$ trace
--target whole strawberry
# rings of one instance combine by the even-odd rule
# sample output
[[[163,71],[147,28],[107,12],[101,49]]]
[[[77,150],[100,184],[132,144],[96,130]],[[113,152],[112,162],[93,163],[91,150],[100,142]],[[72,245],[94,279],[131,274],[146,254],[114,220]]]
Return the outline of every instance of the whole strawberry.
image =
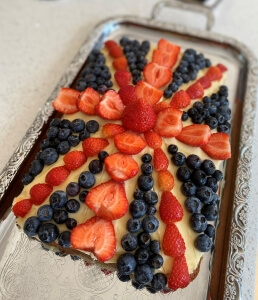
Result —
[[[159,210],[160,216],[163,222],[167,224],[169,224],[182,220],[183,216],[183,210],[181,205],[178,201],[176,197],[170,192],[165,190],[162,194],[161,199]]]
[[[39,184],[41,183],[34,185],[30,190],[30,194],[32,203],[36,205],[39,205],[43,203],[51,193],[53,189],[54,188],[50,185],[45,183]]]
[[[22,217],[22,218],[26,216],[26,215],[30,210],[32,206],[32,203],[31,199],[24,199],[13,205],[12,210],[15,216],[18,217]]]
[[[177,227],[174,223],[171,223],[166,226],[165,232],[163,238],[162,244],[162,248],[164,252],[164,254],[169,256],[176,257],[180,256],[184,254],[186,249],[184,240],[179,231]]]

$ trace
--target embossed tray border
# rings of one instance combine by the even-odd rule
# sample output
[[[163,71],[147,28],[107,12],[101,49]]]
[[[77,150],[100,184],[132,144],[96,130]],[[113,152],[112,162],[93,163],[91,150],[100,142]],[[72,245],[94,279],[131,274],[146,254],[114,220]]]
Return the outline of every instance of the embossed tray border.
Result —
[[[235,48],[239,49],[248,60],[248,70],[246,88],[246,93],[244,98],[243,115],[239,147],[240,153],[237,169],[236,180],[236,187],[233,208],[233,215],[230,232],[230,241],[225,280],[224,299],[241,299],[241,291],[243,268],[245,257],[247,222],[247,217],[242,217],[248,213],[249,206],[248,202],[250,189],[251,172],[251,168],[253,152],[252,148],[254,132],[254,122],[256,109],[258,72],[258,64],[256,59],[252,52],[243,44],[235,39],[222,35],[207,31],[187,27],[182,25],[174,24],[170,24],[150,19],[145,19],[133,16],[118,16],[103,21],[95,26],[91,33],[88,37],[71,63],[46,102],[37,115],[36,118],[3,170],[0,175],[0,200],[1,200],[12,181],[21,164],[26,157],[36,141],[41,131],[44,124],[49,118],[53,112],[51,102],[56,96],[60,88],[65,86],[69,87],[84,63],[91,49],[99,40],[102,33],[108,35],[108,31],[123,22],[130,22],[142,26],[148,26],[163,30],[170,30],[179,34],[185,34],[199,38],[203,38],[220,43],[226,43]]]

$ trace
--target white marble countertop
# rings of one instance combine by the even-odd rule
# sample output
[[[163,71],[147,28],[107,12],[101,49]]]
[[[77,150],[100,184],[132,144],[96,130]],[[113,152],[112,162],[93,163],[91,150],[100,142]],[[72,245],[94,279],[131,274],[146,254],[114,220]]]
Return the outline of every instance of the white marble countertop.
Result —
[[[2,170],[36,116],[39,109],[50,95],[57,83],[90,31],[97,22],[109,17],[119,15],[136,15],[144,17],[150,17],[152,7],[159,1],[155,0],[96,0],[92,1],[76,0],[41,1],[36,0],[0,0],[0,122],[1,126],[0,135],[0,170]],[[223,0],[214,11],[216,20],[212,31],[233,37],[241,41],[249,47],[258,58],[258,5],[256,0]],[[258,148],[258,133],[256,129],[254,140],[253,173],[251,188],[251,197],[258,197],[258,171],[258,158],[256,149]],[[247,266],[244,272],[243,282],[246,295],[250,294],[249,291],[254,289],[254,279],[255,269],[254,264]],[[255,255],[257,235],[255,237],[248,237],[248,255]],[[166,21],[176,21],[171,11],[171,19]],[[257,128],[258,119],[256,115],[256,128]]]

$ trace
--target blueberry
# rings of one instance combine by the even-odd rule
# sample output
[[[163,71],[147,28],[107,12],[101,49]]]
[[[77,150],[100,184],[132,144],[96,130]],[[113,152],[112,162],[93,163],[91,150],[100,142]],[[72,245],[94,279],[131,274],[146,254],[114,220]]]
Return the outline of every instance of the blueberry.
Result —
[[[203,232],[211,238],[214,237],[215,233],[215,229],[213,225],[209,224],[208,223],[206,230]]]
[[[203,161],[201,165],[201,169],[207,174],[205,175],[212,175],[215,171],[215,166],[213,162],[214,161],[212,161],[208,159],[207,159]]]
[[[159,253],[161,248],[160,245],[159,241],[157,240],[152,240],[149,247],[151,252],[155,254]]]
[[[70,256],[73,261],[77,261],[81,259],[79,256],[74,255],[70,254]]]
[[[219,170],[215,170],[215,171],[212,175],[216,180],[217,182],[222,180],[223,178],[223,173]]]
[[[150,234],[145,232],[142,232],[137,235],[138,243],[140,247],[145,249],[146,248],[150,245],[151,239]]]
[[[40,157],[44,163],[46,165],[50,165],[56,162],[59,156],[58,151],[57,153],[56,149],[52,148],[47,148],[45,149],[44,149],[41,153]]]
[[[38,159],[34,160],[33,160],[29,169],[29,173],[34,176],[38,175],[39,174],[40,174],[43,169],[44,166],[41,160],[36,160]]]
[[[85,191],[80,192],[79,197],[80,202],[81,202],[85,203],[85,199],[89,192],[87,190],[83,190]]]
[[[193,197],[188,197],[185,201],[185,206],[187,210],[188,211],[192,213],[199,213],[201,211],[202,205],[201,201],[197,198],[192,196]]]
[[[197,187],[196,193],[196,197],[200,199],[203,204],[206,204],[211,202],[213,197],[213,193],[212,189],[206,186],[200,186],[202,187]]]
[[[164,95],[163,93],[164,98],[168,99],[169,98],[171,97],[173,93],[171,89],[167,88],[164,90]]]
[[[71,148],[71,147],[68,141],[61,141],[59,145],[57,147],[57,151],[58,153],[63,155],[69,152]]]
[[[167,283],[167,278],[165,274],[161,273],[156,273],[156,275],[155,273],[151,282],[152,287],[157,291],[162,291],[165,287]]]
[[[195,114],[192,118],[192,122],[195,124],[201,124],[203,122],[204,118],[202,114],[200,113]]]
[[[56,138],[57,137],[59,132],[59,128],[54,126],[50,126],[47,131],[46,134],[47,138],[52,139]]]
[[[207,252],[212,248],[212,244],[213,245],[211,240],[208,235],[204,234],[200,234],[202,235],[198,235],[194,242],[195,247],[200,251],[203,252]]]
[[[206,230],[207,226],[207,220],[205,216],[203,214],[199,213],[193,213],[190,219],[190,223],[192,228],[195,232],[200,233]]]
[[[71,199],[67,201],[65,205],[65,210],[66,208],[67,212],[71,213],[75,213],[76,212],[80,209],[80,205],[79,201],[78,201],[75,199]]]
[[[65,222],[66,227],[71,230],[77,226],[77,221],[73,218],[67,218]]]
[[[148,233],[152,233],[156,231],[157,230],[159,226],[159,222],[157,218],[152,215],[147,215],[142,221],[142,227],[144,231]]]
[[[217,119],[218,125],[219,125],[223,124],[225,121],[225,117],[222,115],[218,113],[217,113],[213,116]]]
[[[90,135],[89,131],[85,128],[84,130],[79,133],[79,139],[80,141],[84,141],[86,139],[90,137]]]
[[[188,83],[191,79],[189,75],[187,74],[182,74],[182,78],[184,83]]]
[[[80,191],[80,187],[78,183],[74,182],[70,182],[66,187],[66,191],[67,195],[72,196],[78,195]]]
[[[200,101],[196,101],[193,105],[194,109],[195,107],[200,113],[204,108],[204,104]]]
[[[102,162],[103,163],[106,157],[110,155],[105,151],[101,151],[98,153],[98,157],[101,163]]]
[[[81,79],[77,81],[76,84],[76,90],[81,92],[85,90],[87,88],[87,84],[84,79]]]
[[[212,199],[213,200],[209,203],[212,204],[212,203],[218,205],[220,201],[220,199],[218,195],[219,194],[214,193]]]
[[[132,280],[132,282],[131,283],[134,288],[138,290],[143,290],[141,289],[145,288],[145,285],[137,283],[137,282]]]
[[[85,122],[81,119],[77,118],[78,119],[73,119],[75,120],[71,121],[71,123],[70,127],[73,132],[78,133],[84,130],[85,126]]]
[[[90,173],[92,172],[86,171],[84,172],[82,172],[79,177],[79,185],[83,188],[87,188],[85,189],[92,187],[95,183],[96,180],[94,174]]]
[[[192,174],[191,175],[191,179],[194,184],[198,186],[202,186],[206,184],[207,178],[206,173],[204,171],[200,170],[193,170]]]
[[[133,195],[134,197],[134,199],[144,199],[144,194],[146,193],[140,190],[141,189],[136,189],[136,190]]]
[[[141,170],[144,175],[151,175],[153,171],[153,167],[152,164],[148,163],[143,163],[141,166]]]
[[[153,157],[149,154],[147,153],[143,155],[142,155],[141,159],[143,163],[147,163],[151,162],[152,158]]]
[[[56,222],[54,223],[61,224],[65,223],[67,218],[68,218],[68,212],[65,210],[58,209],[54,211],[53,216],[53,220]]]
[[[135,269],[134,276],[135,279],[137,283],[142,284],[147,284],[152,281],[153,277],[153,273],[149,265],[145,264],[141,264],[143,265],[137,265]]]
[[[188,116],[191,118],[194,118],[192,117],[198,113],[198,110],[195,108],[194,107],[190,108],[187,112]]]
[[[178,152],[178,149],[177,145],[173,144],[170,144],[167,149],[169,153],[173,155],[174,154]]]
[[[100,160],[96,159],[95,159],[91,161],[89,165],[89,169],[91,173],[96,174],[100,173],[101,171],[102,173],[103,168],[103,164]]]
[[[59,232],[58,228],[55,224],[49,223],[43,223],[39,228],[38,234],[38,238],[43,242],[45,243],[49,243],[54,242],[57,238],[59,234]]]
[[[173,82],[167,87],[174,93],[178,90],[178,87],[177,83]]]
[[[190,196],[194,196],[196,193],[197,188],[195,184],[190,181],[186,181],[188,182],[184,182],[182,185],[182,192],[185,196],[190,197]]]
[[[218,113],[223,115],[227,121],[230,120],[231,116],[231,109],[227,106],[222,106],[218,107],[217,111]]]
[[[127,230],[131,233],[135,233],[140,231],[141,227],[141,220],[139,219],[134,218],[130,218],[127,222],[126,226]]]
[[[229,134],[230,133],[230,129],[228,125],[224,124],[222,124],[218,126],[217,129],[218,132],[225,132],[223,133]]]
[[[146,213],[148,215],[154,215],[156,213],[156,209],[155,206],[148,206]]]
[[[35,236],[38,232],[39,228],[41,224],[41,223],[40,219],[34,216],[33,216],[31,217],[30,217],[25,221],[23,229],[26,235],[30,237]]]
[[[58,138],[62,141],[66,141],[71,134],[72,133],[71,129],[67,128],[61,128],[59,129]]]
[[[217,106],[213,103],[215,102],[212,102],[208,109],[209,109],[210,115],[215,115],[217,112]]]
[[[129,253],[125,253],[125,254],[120,255],[118,259],[117,260],[117,266],[118,272],[122,275],[129,275],[135,270],[136,266],[136,261],[133,255]]]
[[[218,185],[216,179],[213,177],[208,177],[206,184],[206,186],[210,187],[215,194],[218,190]]]
[[[153,205],[157,203],[158,201],[158,197],[157,193],[151,190],[148,191],[144,193],[144,198],[145,202],[149,205]]]
[[[66,248],[71,246],[70,235],[71,237],[71,232],[69,231],[65,231],[61,233],[60,234],[58,238],[58,243],[61,247]]]
[[[158,269],[162,266],[164,261],[163,258],[160,254],[153,254],[149,257],[148,264],[149,264],[151,268]]]
[[[182,166],[185,162],[186,158],[184,154],[180,152],[175,153],[172,157],[172,162],[177,166]]]
[[[137,263],[138,264],[143,264],[147,263],[148,260],[150,255],[148,250],[146,249],[138,248],[136,251],[134,256]]]
[[[129,275],[123,275],[117,272],[117,276],[120,281],[123,282],[127,282],[131,280],[131,279]]]
[[[22,180],[21,180],[23,185],[27,185],[33,181],[34,177],[34,176],[28,173],[27,173],[23,175]]]
[[[201,165],[202,161],[201,161],[200,157],[194,154],[189,155],[186,159],[186,162],[187,166],[191,169],[199,169]]]
[[[217,128],[218,124],[218,120],[214,117],[210,116],[209,117],[205,119],[205,124],[209,126],[211,128],[209,129],[213,129]]]
[[[187,113],[188,112],[183,111],[181,118],[182,121],[184,121],[188,120],[188,116],[189,117]]]
[[[59,118],[53,118],[50,123],[50,128],[51,126],[60,127],[61,125],[61,119]]]
[[[135,200],[130,203],[129,209],[130,213],[133,217],[134,218],[140,218],[145,215],[147,208],[146,203],[142,200],[138,199],[140,200]]]
[[[53,209],[50,205],[44,205],[40,207],[39,208],[37,212],[37,215],[40,221],[45,222],[50,221],[52,219],[54,210]]]
[[[55,148],[55,150],[60,143],[61,142],[59,138],[55,138],[51,140],[49,140],[49,148]]]
[[[176,174],[176,175],[178,179],[179,180],[183,182],[187,182],[189,180],[191,176],[191,172],[189,168],[182,166],[178,168]]]
[[[213,221],[217,219],[218,215],[218,208],[216,204],[207,204],[205,205],[204,205],[201,211],[201,213],[205,216],[208,221]]]
[[[86,124],[86,129],[87,127],[88,132],[92,133],[96,133],[99,129],[99,123],[97,121],[93,120],[89,120]]]
[[[130,252],[130,251],[134,251],[136,249],[138,245],[138,241],[136,237],[131,233],[127,233],[129,234],[125,234],[122,238],[121,241],[121,245],[124,250]]]
[[[51,194],[50,199],[50,204],[53,209],[58,209],[63,208],[68,200],[67,195],[64,191],[58,190]]]
[[[97,89],[98,93],[102,94],[103,95],[108,89],[106,85],[104,84],[100,84],[102,85],[99,85]]]
[[[139,176],[137,182],[138,182],[138,186],[141,190],[146,191],[150,190],[153,186],[154,185],[153,178],[151,176],[143,175],[143,174]]]

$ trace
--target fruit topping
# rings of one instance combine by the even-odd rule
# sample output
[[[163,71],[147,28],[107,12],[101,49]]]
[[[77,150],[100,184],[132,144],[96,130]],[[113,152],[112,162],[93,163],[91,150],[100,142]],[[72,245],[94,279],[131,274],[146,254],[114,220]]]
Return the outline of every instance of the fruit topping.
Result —
[[[85,155],[83,151],[70,151],[69,153],[65,154],[64,158],[63,158],[66,168],[71,171],[75,170],[79,168],[87,161],[87,157]]]
[[[117,70],[126,70],[128,66],[127,60],[125,56],[122,56],[113,60],[113,67]]]
[[[220,63],[219,62],[216,66],[219,68],[222,73],[227,71],[228,70],[226,66]]]
[[[96,138],[90,137],[83,141],[82,145],[84,154],[88,157],[94,156],[96,155],[102,150],[109,145],[109,143],[106,139],[102,138]]]
[[[125,70],[119,70],[115,72],[114,77],[117,83],[120,88],[130,85],[132,77],[130,72],[129,72]]]
[[[109,49],[109,55],[113,58],[118,58],[122,56],[123,56],[123,52],[121,47],[118,45],[113,44],[113,46],[110,46]]]
[[[180,256],[184,254],[185,252],[186,246],[185,248],[185,243],[177,227],[174,223],[170,223],[172,224],[167,224],[164,234],[162,244],[162,248],[165,255],[171,256],[175,258]]]
[[[156,148],[158,149],[154,149],[154,155],[153,159],[154,163],[154,169],[157,171],[166,170],[168,168],[169,162],[167,157],[163,150],[160,148]]]
[[[38,232],[38,237],[41,241],[45,243],[49,243],[54,242],[57,238],[59,234],[59,232],[58,228],[55,224],[49,223],[44,223],[39,227]]]
[[[86,188],[87,189],[92,187],[92,185],[93,187],[96,181],[96,179],[94,175],[94,174],[88,171],[85,171],[81,173],[78,180],[79,184],[82,188]]]
[[[170,224],[182,220],[183,216],[183,210],[181,205],[178,201],[176,197],[170,192],[165,190],[162,194],[161,199],[159,210],[160,216],[163,222],[167,224]]]
[[[14,214],[16,217],[20,217],[24,218],[26,215],[30,210],[33,204],[31,199],[23,199],[13,205],[12,210]]]
[[[156,114],[157,114],[162,110],[166,108],[171,107],[171,106],[168,102],[164,101],[160,101],[162,102],[159,102],[153,105],[153,108]]]
[[[149,63],[145,66],[143,71],[144,77],[147,83],[148,83],[156,88],[159,88],[163,86],[169,82],[171,80],[172,74],[171,70],[167,67],[164,67],[152,62],[153,63]]]
[[[172,98],[171,102],[170,103],[171,107],[178,108],[176,109],[181,109],[186,107],[190,104],[191,100],[190,96],[183,90],[179,90],[181,91],[176,92]]]
[[[127,230],[131,233],[136,233],[140,231],[141,227],[141,220],[136,218],[130,218],[127,222],[126,226]]]
[[[34,236],[38,233],[41,223],[41,221],[36,217],[34,216],[27,218],[24,224],[23,229],[25,234],[30,237]]]
[[[122,275],[129,275],[135,270],[136,264],[137,264],[135,259],[133,255],[129,253],[125,253],[125,254],[120,255],[117,261],[117,266],[118,272]]]
[[[192,99],[202,98],[204,94],[204,90],[202,84],[199,82],[197,82],[193,84],[187,88],[186,92],[190,97]]]
[[[215,66],[211,66],[208,70],[206,74],[205,75],[209,80],[214,81],[220,80],[222,77],[222,72],[219,67]]]
[[[177,166],[181,166],[185,163],[186,159],[185,155],[184,154],[180,152],[176,152],[172,157],[172,162]]]
[[[154,49],[152,57],[152,62],[165,67],[172,68],[176,62],[178,57],[178,53],[166,52],[163,51],[158,49]]]
[[[157,230],[159,226],[159,222],[157,218],[151,215],[148,215],[144,217],[142,221],[142,227],[144,231],[148,233],[152,233],[156,231]]]
[[[152,177],[147,175],[143,175],[143,174],[139,176],[137,181],[138,185],[139,188],[144,191],[147,191],[153,188],[154,182]]]
[[[92,88],[88,87],[84,92],[80,93],[79,97],[76,104],[79,110],[84,113],[91,115],[95,115],[96,114],[96,110],[95,109],[98,104],[100,101],[100,97],[98,93]]]
[[[196,147],[201,147],[205,145],[209,142],[209,140],[211,137],[211,133],[210,129],[208,125],[196,124],[195,124],[183,127],[182,131],[176,137],[178,140],[188,145]]]
[[[65,166],[58,166],[60,167],[55,167],[50,170],[47,174],[45,178],[46,183],[47,183],[53,186],[57,186],[61,184],[62,182],[66,180],[70,173],[70,169],[69,171]]]
[[[45,222],[50,221],[52,219],[54,211],[52,207],[49,205],[43,205],[42,207],[41,205],[37,211],[37,216],[40,221]]]
[[[122,153],[132,155],[137,154],[143,150],[145,148],[146,144],[145,140],[138,134],[131,131],[126,131],[115,135],[114,140],[115,145],[118,150]]]
[[[173,264],[172,269],[169,280],[168,281],[168,287],[175,291],[180,288],[182,289],[188,286],[188,285],[191,281],[185,256],[183,255],[180,256],[175,258]]]
[[[136,237],[136,235],[135,237],[132,233],[128,233],[124,235],[121,240],[121,245],[124,250],[130,252],[130,251],[134,251],[137,247],[138,245],[138,241]]]
[[[195,232],[200,233],[204,231],[207,227],[207,220],[205,216],[203,214],[199,213],[193,213],[190,219],[190,224],[192,228]]]
[[[152,288],[156,291],[162,291],[165,287],[167,283],[167,279],[166,275],[165,275],[162,273],[155,273],[151,282],[151,284]]]
[[[99,123],[95,120],[89,120],[85,125],[85,126],[88,131],[88,132],[92,133],[96,133],[99,129]]]
[[[58,243],[61,247],[66,248],[71,246],[70,238],[71,234],[71,232],[69,231],[63,231],[63,233],[62,231],[58,237]]]
[[[100,184],[91,189],[86,198],[85,202],[90,209],[94,211],[97,216],[110,220],[118,219],[125,215],[128,209],[128,201],[126,197],[125,191],[124,184],[120,183],[111,180]]]
[[[80,208],[80,202],[75,199],[71,199],[67,201],[65,205],[65,207],[66,211],[70,213],[74,213],[78,211]]]
[[[95,159],[91,161],[89,165],[89,171],[94,174],[97,174],[102,172],[103,168],[103,164],[100,160],[96,159]]]
[[[151,148],[156,149],[161,147],[162,143],[162,138],[155,132],[151,130],[151,131],[146,132],[144,133],[144,137],[146,141],[148,146]]]
[[[118,93],[122,101],[125,106],[134,101],[137,99],[135,86],[131,85],[129,85],[121,87]]]
[[[61,88],[57,97],[52,103],[52,104],[55,109],[56,110],[64,114],[72,114],[78,111],[77,105],[76,104],[79,97],[79,92],[75,90],[68,88]]]
[[[174,178],[170,171],[166,170],[162,170],[158,172],[158,184],[160,191],[171,191],[173,189],[174,185]]]
[[[136,85],[135,88],[137,99],[141,99],[141,98],[145,100],[152,106],[156,104],[159,101],[163,94],[163,92],[157,88],[156,88],[150,84],[147,84],[149,83],[143,81],[139,81]]]
[[[111,221],[95,216],[89,219],[84,223],[77,226],[72,230],[71,237],[71,243],[73,248],[91,252],[96,256],[98,260],[102,262],[106,261],[110,259],[114,256],[116,248],[116,240],[115,233],[113,225]]]
[[[177,45],[170,42],[163,38],[161,38],[158,42],[158,49],[164,52],[171,53],[174,55],[179,54],[181,47]]]
[[[65,210],[64,210],[59,209],[55,210],[53,215],[53,219],[56,224],[64,224],[66,221],[68,217],[68,212]]]
[[[202,235],[198,235],[194,243],[195,247],[200,251],[203,252],[207,252],[212,249],[213,244],[211,240],[208,235],[204,234],[200,234]]]
[[[53,189],[54,188],[50,185],[45,183],[37,183],[39,184],[35,184],[30,190],[30,194],[31,200],[33,204],[38,205],[42,204],[49,196],[51,193]]]
[[[202,205],[202,204],[199,198],[192,196],[193,197],[188,197],[185,201],[185,206],[188,212],[189,211],[191,213],[197,213],[201,211]]]
[[[211,82],[210,78],[206,76],[202,76],[197,82],[198,82],[202,85],[203,89],[206,89],[210,87],[211,86]]]
[[[138,199],[131,202],[129,208],[130,214],[131,214],[133,218],[138,219],[144,216],[146,212],[147,208],[147,207],[146,203],[142,200],[140,199]]]
[[[148,264],[143,264],[141,265],[137,265],[134,272],[134,277],[137,283],[145,285],[152,281],[153,277],[153,272],[151,268]]]

